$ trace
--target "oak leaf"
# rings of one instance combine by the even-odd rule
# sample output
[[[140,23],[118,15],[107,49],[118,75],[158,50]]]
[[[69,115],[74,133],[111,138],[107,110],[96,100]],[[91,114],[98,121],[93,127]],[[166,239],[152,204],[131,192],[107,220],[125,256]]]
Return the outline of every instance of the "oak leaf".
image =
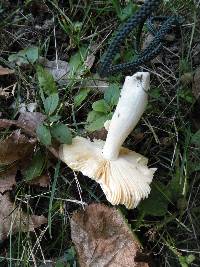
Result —
[[[96,266],[107,267],[148,267],[148,264],[143,262],[137,262],[135,258],[141,250],[141,247],[138,241],[129,227],[126,223],[121,213],[114,208],[110,208],[101,204],[90,204],[85,210],[74,213],[71,220],[71,236],[76,248],[79,260],[80,267],[98,267]]]

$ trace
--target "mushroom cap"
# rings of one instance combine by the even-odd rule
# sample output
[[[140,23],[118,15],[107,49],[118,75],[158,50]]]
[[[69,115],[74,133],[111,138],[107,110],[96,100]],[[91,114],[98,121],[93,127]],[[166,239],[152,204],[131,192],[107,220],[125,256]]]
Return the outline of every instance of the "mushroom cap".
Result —
[[[82,172],[84,175],[89,177],[99,183],[109,202],[114,205],[123,204],[128,208],[134,208],[139,204],[140,200],[146,198],[150,192],[150,184],[153,178],[153,175],[156,170],[155,168],[148,168],[147,163],[148,163],[148,159],[137,153],[128,149],[121,147],[118,158],[115,160],[108,160],[102,157],[102,150],[105,142],[101,140],[97,140],[91,141],[85,138],[77,136],[78,137],[73,138],[71,145],[61,145],[59,153],[61,160],[65,162],[71,169]]]

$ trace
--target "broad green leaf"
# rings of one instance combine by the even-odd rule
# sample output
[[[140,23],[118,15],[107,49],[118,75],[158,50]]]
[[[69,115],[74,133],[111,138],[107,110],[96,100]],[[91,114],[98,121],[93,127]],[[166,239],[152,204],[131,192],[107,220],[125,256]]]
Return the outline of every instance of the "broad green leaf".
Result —
[[[191,142],[192,144],[199,145],[200,147],[200,130],[199,130],[194,134],[192,135]]]
[[[87,120],[88,123],[92,122],[97,119],[103,116],[104,114],[105,113],[97,112],[93,110],[94,111],[91,111],[88,113]]]
[[[102,100],[99,100],[93,103],[92,108],[93,110],[97,112],[101,112],[106,114],[110,111],[110,107],[109,106],[104,99],[100,99]]]
[[[66,262],[65,264],[62,260],[58,260],[56,263],[55,267],[65,267],[66,266]]]
[[[33,47],[28,47],[22,50],[21,50],[17,53],[9,56],[8,59],[9,61],[14,63],[20,66],[23,64],[32,64],[36,62],[39,56],[39,51],[38,47],[31,46]]]
[[[54,116],[50,116],[49,119],[50,122],[54,122],[58,121],[61,117],[60,115],[52,115]]]
[[[155,186],[153,183],[151,187],[152,187],[151,192],[148,198],[142,201],[138,207],[138,209],[142,211],[147,215],[159,216],[163,216],[166,214],[169,201],[166,195],[165,194],[164,187],[165,186],[160,183]],[[157,189],[159,188],[160,190]]]
[[[196,259],[195,255],[191,254],[190,254],[186,257],[187,259],[186,260],[188,264],[190,264]]]
[[[25,171],[24,175],[25,179],[30,181],[31,180],[36,177],[40,176],[41,175],[45,165],[45,155],[40,151],[38,151],[33,157],[33,158],[29,166]]]
[[[179,261],[179,262],[181,265],[181,267],[189,267],[191,264],[196,258],[193,254],[189,254],[188,256],[180,256],[178,257]]]
[[[105,90],[104,97],[105,101],[110,105],[112,106],[117,105],[119,99],[120,93],[119,85],[117,84],[112,84]]]
[[[101,116],[96,119],[95,119],[87,125],[86,126],[86,130],[90,132],[92,132],[98,130],[99,130],[104,127],[104,124],[106,120],[109,120],[110,116],[109,118],[108,114],[102,114]]]
[[[37,67],[37,74],[39,85],[41,90],[48,95],[50,95],[57,92],[56,84],[52,75],[46,70],[41,66],[39,64]]]
[[[50,131],[48,127],[42,124],[41,124],[37,127],[36,134],[37,132],[37,136],[41,143],[47,146],[50,145],[51,145],[51,135]]]
[[[67,126],[67,125],[60,123],[58,124],[57,124],[52,127],[51,128],[51,132],[52,136],[56,139],[61,143],[67,144],[71,144],[72,142],[72,135],[70,130]]]
[[[70,69],[70,75],[74,75],[75,74],[79,75],[83,73],[85,69],[84,61],[85,61],[87,54],[87,50],[89,50],[85,47],[81,47],[78,52],[77,52],[73,55],[71,57],[69,61]]]
[[[47,115],[49,115],[53,114],[53,113],[56,109],[58,105],[59,101],[59,97],[57,93],[53,93],[55,94],[51,94],[50,96],[45,99],[44,104],[45,111]]]
[[[80,90],[78,94],[74,97],[74,103],[75,107],[79,107],[86,98],[88,95],[90,91],[90,89],[84,88]]]

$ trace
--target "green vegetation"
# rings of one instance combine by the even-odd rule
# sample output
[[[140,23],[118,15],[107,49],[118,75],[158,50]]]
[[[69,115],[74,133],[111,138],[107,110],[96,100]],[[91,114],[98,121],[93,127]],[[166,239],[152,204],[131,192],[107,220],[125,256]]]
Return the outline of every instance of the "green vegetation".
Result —
[[[0,4],[0,65],[15,70],[15,75],[0,76],[0,119],[18,119],[19,111],[23,104],[27,112],[29,103],[36,103],[36,111],[44,115],[44,119],[37,126],[36,133],[39,143],[29,164],[21,172],[12,192],[12,200],[29,214],[44,215],[48,220],[47,224],[31,233],[19,232],[0,242],[0,266],[18,267],[39,266],[52,261],[56,267],[71,266],[78,266],[75,250],[70,237],[70,226],[69,219],[72,213],[85,203],[98,202],[109,204],[97,184],[81,174],[76,174],[50,154],[48,146],[56,147],[61,143],[71,144],[74,135],[98,137],[105,122],[111,118],[119,97],[124,75],[109,77],[105,82],[96,74],[99,62],[109,44],[110,38],[119,24],[126,20],[137,10],[138,6],[130,1],[109,0],[105,1],[39,1],[29,0],[20,5],[17,1],[9,1],[3,0]],[[137,209],[131,210],[119,207],[147,252],[151,254],[156,266],[177,267],[193,267],[200,266],[199,254],[200,250],[200,192],[199,188],[200,174],[200,121],[196,113],[200,103],[193,93],[191,79],[199,64],[195,58],[200,56],[197,47],[200,43],[198,17],[199,7],[197,1],[166,1],[160,8],[160,13],[170,15],[175,13],[185,16],[185,22],[181,31],[172,30],[172,40],[167,41],[158,63],[151,62],[144,68],[151,72],[151,88],[149,94],[149,103],[146,111],[136,128],[126,141],[125,146],[149,158],[149,166],[157,168],[149,198],[141,202]],[[46,58],[51,61],[61,60],[70,64],[66,79],[63,75],[56,81],[51,67],[45,67],[40,58]],[[134,56],[134,37],[124,42],[121,52],[116,58],[116,62],[131,60]],[[28,184],[40,175],[50,175],[50,183],[45,187],[35,186]],[[13,128],[0,128],[0,140],[12,132]],[[10,90],[8,95],[3,95],[3,88]],[[0,173],[5,171],[5,165],[0,166]],[[147,38],[144,33],[143,41]]]

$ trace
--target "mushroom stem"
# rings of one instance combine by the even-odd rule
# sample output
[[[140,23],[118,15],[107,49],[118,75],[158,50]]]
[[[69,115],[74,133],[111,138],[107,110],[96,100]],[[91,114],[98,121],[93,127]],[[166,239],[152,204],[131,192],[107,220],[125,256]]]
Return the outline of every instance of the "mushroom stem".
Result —
[[[147,104],[147,91],[149,90],[150,82],[150,76],[148,72],[138,72],[132,76],[127,76],[125,80],[117,106],[112,118],[109,128],[105,144],[103,148],[103,158],[110,160],[116,160],[118,157],[120,149],[123,143],[127,137],[137,124],[143,113]]]

